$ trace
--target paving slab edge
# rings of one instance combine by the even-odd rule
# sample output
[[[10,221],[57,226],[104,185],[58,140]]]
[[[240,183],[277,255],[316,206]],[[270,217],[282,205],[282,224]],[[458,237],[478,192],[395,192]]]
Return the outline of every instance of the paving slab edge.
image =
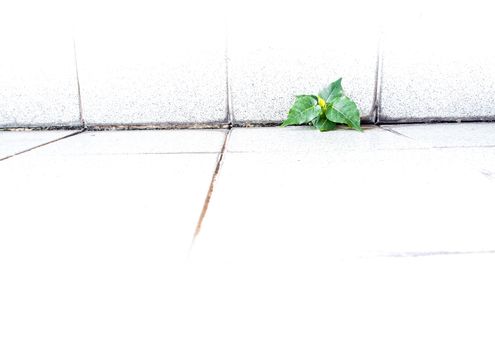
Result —
[[[465,123],[488,122],[495,122],[495,116],[477,117],[470,118],[468,117],[457,118],[449,117],[438,117],[416,118],[399,118],[395,119],[387,117],[381,115],[378,120],[377,125],[383,125],[406,124],[428,124],[451,123]]]
[[[80,128],[76,129],[72,132],[64,136],[59,137],[52,140],[47,141],[28,148],[0,158],[0,161],[6,160],[14,157],[31,151],[38,148],[54,143],[58,141],[78,135],[84,132],[85,132],[85,130]]]
[[[128,130],[185,130],[189,129],[193,130],[210,129],[248,128],[267,127],[276,127],[281,125],[281,121],[251,121],[235,122],[231,123],[182,123],[176,124],[172,123],[158,124],[99,124],[87,125],[83,128],[81,125],[64,125],[42,126],[28,126],[4,127],[0,126],[0,131],[5,132],[30,131],[74,130],[97,131]],[[375,122],[368,120],[362,120],[362,125],[369,126],[375,125],[380,126],[395,125],[426,124],[447,124],[488,123],[495,122],[495,116],[478,119],[428,119],[422,118],[412,119],[382,120]]]

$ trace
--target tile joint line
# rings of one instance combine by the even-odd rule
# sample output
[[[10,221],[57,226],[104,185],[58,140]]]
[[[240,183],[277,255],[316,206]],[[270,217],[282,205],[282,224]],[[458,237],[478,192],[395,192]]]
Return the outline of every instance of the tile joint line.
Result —
[[[230,73],[229,50],[229,35],[227,29],[225,37],[225,67],[226,89],[226,115],[225,119],[227,123],[229,128],[233,126],[233,114],[232,101],[231,88]]]
[[[383,62],[382,41],[382,35],[381,31],[380,31],[377,43],[376,70],[375,68],[375,79],[374,94],[372,111],[371,112],[373,120],[372,122],[376,125],[380,125],[381,103],[382,81]]]
[[[2,158],[0,158],[0,161],[2,161],[13,157],[33,150],[56,142],[73,136],[77,135],[86,131],[87,130],[83,129],[56,139],[43,143],[27,149]]]
[[[195,239],[199,234],[201,230],[202,224],[208,210],[209,205],[214,189],[223,161],[224,155],[226,151],[227,145],[231,134],[232,128],[229,127],[226,133],[224,141],[219,155],[217,161],[215,169],[211,179],[210,185],[205,199],[204,204],[197,223],[193,237],[192,244],[194,244]]]
[[[77,59],[76,42],[74,37],[73,40],[73,50],[74,54],[75,70],[76,75],[77,91],[78,97],[79,117],[79,121],[84,130],[86,127],[86,122],[83,116],[81,93],[79,76],[78,63]]]

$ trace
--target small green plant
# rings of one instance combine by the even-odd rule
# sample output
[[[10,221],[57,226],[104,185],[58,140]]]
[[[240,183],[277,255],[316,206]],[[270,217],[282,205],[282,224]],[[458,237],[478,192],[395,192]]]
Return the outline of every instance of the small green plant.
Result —
[[[296,96],[296,99],[288,114],[287,119],[283,122],[281,126],[309,124],[323,132],[326,131],[334,130],[338,124],[345,124],[354,130],[362,131],[360,124],[360,112],[355,102],[345,95],[341,85],[342,77],[332,83],[327,87],[320,91],[319,95],[302,95]]]

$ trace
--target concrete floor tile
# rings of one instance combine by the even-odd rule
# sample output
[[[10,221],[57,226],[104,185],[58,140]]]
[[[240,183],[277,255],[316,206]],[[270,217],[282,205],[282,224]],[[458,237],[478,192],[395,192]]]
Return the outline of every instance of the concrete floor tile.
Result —
[[[0,159],[4,158],[29,149],[69,135],[77,131],[62,131],[0,131]]]
[[[495,147],[495,123],[441,123],[437,124],[417,124],[387,125],[382,127],[384,128],[396,131],[406,136],[434,147],[487,147],[485,146]]]
[[[345,128],[335,131],[322,133],[311,127],[298,127],[252,128],[233,128],[226,152],[243,153],[249,152],[260,153],[272,152],[291,153],[314,153],[318,155],[325,153],[329,155],[343,151],[394,149],[403,149],[426,148],[425,144],[374,126],[364,126],[364,132],[359,132]]]
[[[495,183],[465,162],[466,156],[455,159],[456,149],[406,148],[386,148],[379,142],[367,142],[368,148],[356,147],[330,152],[328,147],[312,147],[312,152],[293,152],[296,137],[274,136],[292,131],[272,128],[272,132],[234,130],[230,141],[237,151],[226,153],[202,229],[195,241],[189,263],[189,305],[186,313],[195,337],[186,340],[190,348],[214,344],[217,349],[285,348],[346,349],[371,348],[389,349],[406,348],[470,348],[473,341],[476,348],[489,349],[495,345],[489,325],[495,306],[492,296],[495,288],[489,277],[495,260],[495,242],[491,220],[495,195]],[[311,135],[295,129],[306,141],[299,144],[310,143]],[[260,149],[267,139],[277,145]],[[377,137],[371,131],[361,137]]]
[[[181,317],[181,269],[187,258],[195,227],[205,199],[218,154],[78,154],[58,155],[40,152],[30,152],[0,163],[0,181],[2,185],[0,251],[0,310],[0,326],[4,331],[0,344],[1,348],[21,348],[48,347],[52,349],[81,348],[174,348],[175,328]],[[73,143],[84,150],[84,143],[74,138]],[[104,146],[104,136],[95,138]],[[72,147],[67,140],[67,149]]]
[[[265,145],[266,139],[277,140],[275,133],[303,133],[304,129],[284,130],[272,128],[272,133],[257,130],[233,132],[227,150],[233,145],[236,152],[227,151],[197,246],[198,251],[223,247],[215,256],[237,259],[263,254],[266,259],[276,252],[289,258],[294,251],[324,258],[332,255],[355,256],[414,251],[473,251],[495,249],[495,242],[491,228],[491,204],[495,195],[495,185],[488,173],[493,168],[482,169],[487,163],[465,163],[469,155],[455,159],[455,153],[429,148],[410,148],[387,149],[379,142],[364,142],[367,147],[350,148],[346,151],[332,151],[332,147],[311,147],[302,152],[292,152],[295,137],[279,137],[276,148],[266,147],[266,152],[242,153],[242,145],[246,144],[246,150],[253,150],[253,145]],[[372,140],[377,136],[371,132],[349,134],[343,134],[350,139],[356,137]],[[479,154],[478,159],[490,159],[493,151],[489,148]],[[375,132],[388,136],[383,129]],[[313,133],[317,141],[322,134]],[[332,132],[324,135],[331,140]],[[389,134],[401,141],[401,136]],[[231,203],[226,209],[224,203]],[[280,244],[286,248],[279,250]]]
[[[492,349],[494,345],[490,320],[495,310],[495,287],[490,278],[495,256],[495,243],[491,222],[495,182],[483,169],[495,172],[492,147],[433,148],[427,139],[414,140],[373,126],[363,133],[345,130],[323,133],[304,128],[233,129],[201,230],[190,250],[194,230],[218,158],[212,151],[220,149],[226,130],[110,132],[83,133],[0,163],[0,181],[7,185],[2,188],[0,250],[0,327],[7,335],[0,338],[1,348],[28,347],[50,344],[51,349],[65,349],[76,343],[82,348],[129,348],[218,349],[289,348],[342,349],[379,348],[383,349],[454,348]]]
[[[277,250],[273,251],[270,260],[261,259],[255,252],[241,264],[236,260],[221,264],[202,259],[191,265],[192,282],[188,312],[189,326],[196,336],[185,338],[189,349],[214,345],[216,349],[271,349],[275,348],[348,349],[430,349],[441,348],[462,349],[474,347],[478,349],[491,349],[495,344],[492,334],[491,321],[495,306],[493,295],[495,288],[491,278],[495,255],[489,254],[395,258],[382,258],[335,261],[314,261],[309,254],[303,255],[299,249],[293,249],[290,259],[281,259],[280,254],[287,248],[282,237]],[[229,233],[236,234],[236,228]]]
[[[144,130],[122,131],[106,131],[84,132],[68,140],[55,143],[38,151],[40,155],[119,155],[187,153],[216,153],[220,152],[225,138],[226,130]]]

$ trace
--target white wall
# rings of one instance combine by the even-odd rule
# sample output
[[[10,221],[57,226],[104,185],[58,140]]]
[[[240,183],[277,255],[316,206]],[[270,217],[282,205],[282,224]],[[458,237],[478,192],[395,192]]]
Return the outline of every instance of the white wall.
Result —
[[[379,104],[379,120],[385,122],[443,120],[471,120],[492,119],[495,115],[495,51],[490,40],[494,29],[489,2],[397,1],[314,1],[310,3],[291,1],[179,1],[35,1],[1,0],[0,5],[0,127],[31,126],[78,126],[84,120],[88,125],[111,124],[181,124],[226,123],[228,113],[236,123],[278,122],[284,118],[295,94],[315,93],[327,83],[342,76],[345,91],[358,103],[364,120],[373,121],[376,116],[374,106]]]

